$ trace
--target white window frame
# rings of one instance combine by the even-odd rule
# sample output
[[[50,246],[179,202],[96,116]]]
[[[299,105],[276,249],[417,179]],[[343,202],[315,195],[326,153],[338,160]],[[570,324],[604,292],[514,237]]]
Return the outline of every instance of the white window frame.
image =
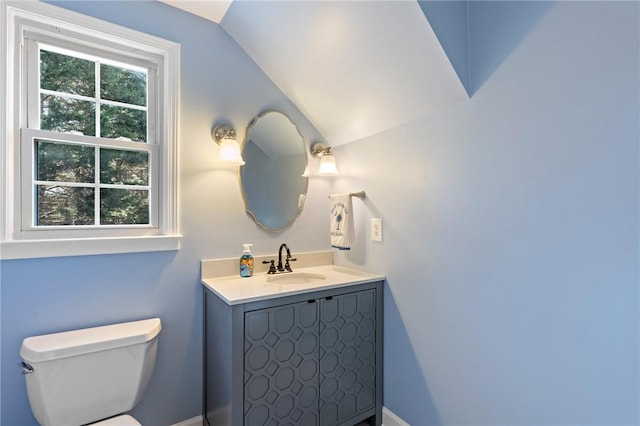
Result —
[[[0,6],[0,50],[3,65],[0,69],[0,99],[6,99],[4,111],[0,115],[0,178],[0,259],[9,259],[174,250],[179,249],[178,214],[177,149],[180,48],[178,44],[41,2],[1,1]],[[33,210],[33,143],[29,141],[34,137],[56,140],[55,135],[33,127],[27,121],[34,102],[29,102],[27,69],[29,60],[28,49],[33,49],[34,41],[82,50],[86,53],[130,63],[153,64],[154,69],[149,78],[149,84],[155,84],[154,90],[150,90],[150,112],[153,102],[157,103],[156,116],[149,120],[154,129],[149,129],[149,152],[153,159],[150,163],[152,179],[150,197],[157,208],[151,210],[150,225],[140,226],[73,227],[33,227],[30,222]],[[65,139],[80,143],[87,142],[87,137],[80,135],[65,135]]]
[[[159,213],[158,172],[159,150],[157,122],[157,114],[147,114],[147,139],[144,143],[40,130],[40,97],[41,91],[39,74],[40,48],[78,57],[91,61],[122,66],[122,60],[131,68],[135,67],[147,72],[147,87],[148,101],[143,108],[150,112],[157,111],[158,75],[157,69],[161,61],[161,57],[156,61],[142,61],[138,58],[127,58],[115,53],[70,42],[64,39],[47,34],[24,31],[23,36],[22,49],[24,56],[23,63],[29,64],[23,70],[22,80],[26,82],[26,120],[21,125],[21,211],[19,234],[21,239],[56,238],[70,236],[94,237],[119,235],[126,236],[158,235],[160,231],[159,226]],[[36,226],[35,221],[35,181],[32,177],[36,175],[34,141],[37,139],[88,146],[96,149],[95,169],[96,177],[94,182],[70,185],[61,183],[65,186],[74,186],[89,187],[95,190],[95,216],[99,218],[100,204],[100,188],[110,186],[101,184],[98,176],[100,172],[99,162],[100,148],[111,148],[145,152],[149,155],[150,181],[146,188],[139,188],[149,191],[150,223],[145,225],[99,225],[96,219],[96,225],[75,227],[71,225],[59,226]],[[94,97],[70,96],[96,103],[96,132],[99,133],[99,125],[100,105],[114,103],[99,99],[99,81],[96,81]]]

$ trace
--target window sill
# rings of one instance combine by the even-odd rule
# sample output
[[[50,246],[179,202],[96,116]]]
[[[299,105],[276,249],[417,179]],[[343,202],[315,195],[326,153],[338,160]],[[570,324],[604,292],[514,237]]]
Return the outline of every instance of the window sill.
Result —
[[[179,251],[181,235],[167,236],[122,237],[104,238],[33,240],[0,241],[0,260],[17,259],[25,259],[70,256],[95,255],[143,252],[168,251]]]

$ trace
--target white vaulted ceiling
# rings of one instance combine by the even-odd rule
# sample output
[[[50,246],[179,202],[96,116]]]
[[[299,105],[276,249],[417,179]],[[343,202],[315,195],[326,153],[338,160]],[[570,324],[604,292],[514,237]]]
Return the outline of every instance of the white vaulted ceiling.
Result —
[[[219,24],[232,2],[232,0],[159,0],[159,1],[202,17],[217,23]]]
[[[400,125],[468,98],[467,93],[417,1],[235,1],[229,6],[220,22],[225,29],[311,122],[330,145],[338,145],[358,140]],[[179,3],[208,3],[183,1]],[[176,0],[163,0],[169,4]]]

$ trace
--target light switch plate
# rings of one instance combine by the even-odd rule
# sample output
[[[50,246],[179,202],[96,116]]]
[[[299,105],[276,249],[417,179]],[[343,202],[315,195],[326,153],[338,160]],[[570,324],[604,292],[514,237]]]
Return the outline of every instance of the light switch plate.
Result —
[[[371,218],[371,240],[373,241],[377,241],[381,242],[382,240],[382,219],[380,218]]]

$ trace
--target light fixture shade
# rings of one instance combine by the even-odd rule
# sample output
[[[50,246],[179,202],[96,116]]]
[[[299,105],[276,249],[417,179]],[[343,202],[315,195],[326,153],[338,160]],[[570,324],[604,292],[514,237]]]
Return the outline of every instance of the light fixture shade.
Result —
[[[221,163],[232,165],[244,165],[245,163],[242,158],[239,143],[237,142],[235,130],[231,126],[224,124],[216,125],[212,130],[211,135],[219,146],[218,159]]]
[[[336,165],[336,161],[331,151],[330,147],[321,142],[316,142],[311,145],[310,150],[312,157],[316,159],[320,160],[320,164],[318,174],[321,175],[337,175],[338,171]]]
[[[334,156],[329,153],[328,154],[324,154],[320,160],[319,174],[324,175],[337,175],[338,173]]]
[[[236,139],[224,138],[220,143],[220,145],[218,157],[220,161],[226,164],[240,165],[244,165],[245,163],[241,156],[240,147]]]

